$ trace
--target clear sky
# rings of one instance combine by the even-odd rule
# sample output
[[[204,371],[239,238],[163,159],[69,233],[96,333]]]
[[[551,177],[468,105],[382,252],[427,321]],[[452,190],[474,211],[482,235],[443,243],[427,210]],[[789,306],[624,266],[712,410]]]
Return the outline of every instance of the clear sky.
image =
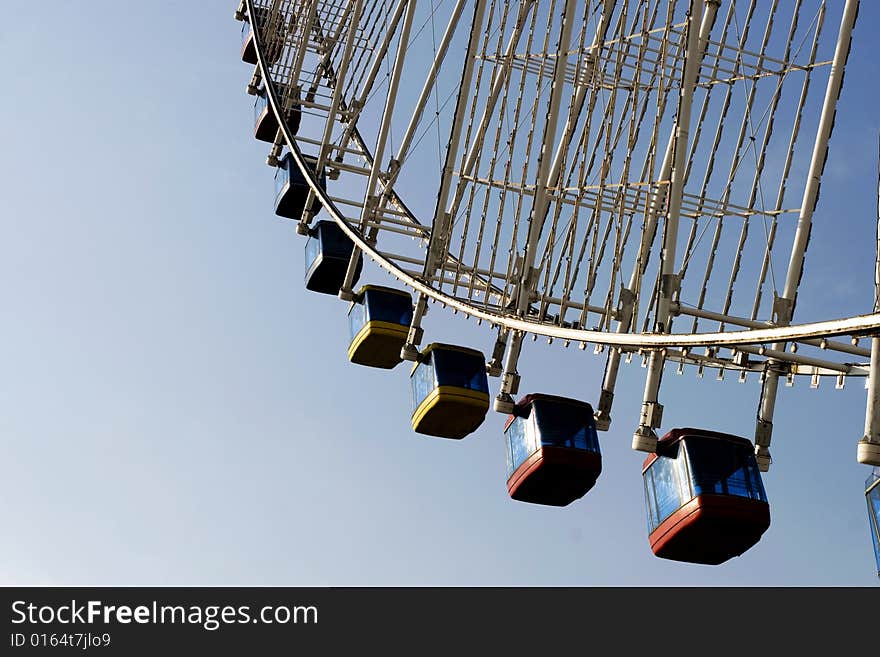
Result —
[[[605,469],[594,491],[567,509],[516,504],[506,496],[502,417],[491,413],[481,429],[458,444],[411,433],[407,368],[381,372],[347,364],[346,304],[303,290],[303,242],[290,222],[274,217],[272,170],[264,164],[267,146],[252,139],[252,99],[243,91],[251,70],[239,60],[239,25],[233,19],[234,2],[88,2],[19,2],[0,27],[0,226],[0,464],[0,584],[117,585],[877,585],[862,488],[869,471],[855,461],[856,443],[863,433],[865,391],[857,380],[839,392],[827,381],[816,392],[804,379],[781,391],[772,451],[776,462],[764,481],[772,504],[772,526],[756,548],[720,567],[696,566],[655,559],[648,548],[640,469],[644,455],[630,450],[645,373],[635,362],[622,370],[611,431],[600,435]],[[836,127],[804,281],[804,319],[870,311],[876,184],[877,97],[871,35],[880,21],[878,3],[863,2]],[[664,427],[694,425],[751,436],[759,385],[666,371]],[[524,391],[532,389],[596,401],[604,356],[528,341],[521,364]],[[459,341],[488,351],[493,337],[466,320],[449,316],[437,307],[427,318],[428,340]],[[389,284],[390,278],[368,267],[361,280]]]

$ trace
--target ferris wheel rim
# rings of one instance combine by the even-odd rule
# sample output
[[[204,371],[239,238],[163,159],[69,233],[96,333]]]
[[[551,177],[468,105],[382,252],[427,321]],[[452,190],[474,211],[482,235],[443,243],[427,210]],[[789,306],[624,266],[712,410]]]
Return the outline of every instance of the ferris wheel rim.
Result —
[[[880,312],[869,313],[813,322],[729,331],[686,333],[618,332],[567,327],[489,311],[467,303],[429,285],[408,273],[376,249],[356,230],[350,226],[327,192],[322,188],[313,170],[306,165],[306,161],[287,124],[266,63],[260,30],[253,29],[258,69],[263,80],[271,83],[265,85],[268,105],[278,121],[285,143],[311,191],[331,217],[361,252],[367,255],[383,269],[409,287],[431,299],[477,320],[514,332],[573,342],[587,343],[631,350],[659,350],[675,347],[683,348],[700,347],[729,347],[796,342],[800,340],[859,335],[871,336],[880,329]],[[425,227],[406,206],[395,190],[389,189],[390,193],[415,225]],[[356,125],[352,133],[366,157],[372,157]],[[254,0],[245,0],[248,15],[254,15]]]

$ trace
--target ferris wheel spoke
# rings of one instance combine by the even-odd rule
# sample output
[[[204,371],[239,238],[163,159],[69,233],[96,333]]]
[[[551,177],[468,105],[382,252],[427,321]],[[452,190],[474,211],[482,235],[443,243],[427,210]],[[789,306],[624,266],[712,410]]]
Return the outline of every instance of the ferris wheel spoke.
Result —
[[[827,151],[843,77],[843,73],[850,50],[850,42],[859,4],[857,0],[847,0],[844,8],[836,47],[824,99],[806,185],[782,296],[773,304],[776,323],[783,326],[790,323],[797,297],[797,290],[800,283],[814,209],[819,192],[819,183],[826,159]],[[755,439],[759,466],[766,471],[771,461],[769,447],[772,434],[772,423],[778,387],[778,372],[771,368],[762,390]],[[784,347],[784,342],[775,347]]]

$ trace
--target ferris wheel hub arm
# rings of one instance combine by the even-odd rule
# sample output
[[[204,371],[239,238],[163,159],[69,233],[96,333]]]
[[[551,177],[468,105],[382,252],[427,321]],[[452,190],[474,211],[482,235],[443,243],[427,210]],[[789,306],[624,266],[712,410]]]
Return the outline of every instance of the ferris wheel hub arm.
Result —
[[[714,6],[707,5],[704,12],[701,0],[691,0],[687,28],[687,44],[680,91],[679,103],[673,128],[674,139],[670,141],[674,149],[661,256],[661,270],[658,302],[655,317],[655,325],[657,333],[670,333],[672,317],[671,305],[680,288],[680,279],[675,271],[679,221],[687,173],[686,166],[690,140],[691,116],[695,87],[700,67],[707,48],[709,32],[714,21]],[[663,406],[657,403],[665,358],[663,351],[653,351],[651,355],[644,392],[642,416],[634,436],[633,448],[644,451],[644,446],[653,444],[656,448],[656,435],[652,429],[660,426]]]
[[[858,442],[857,457],[860,463],[871,465],[880,465],[880,338],[874,337],[871,342],[871,353],[870,374],[868,380],[867,402],[866,409],[865,429],[863,438]]]
[[[802,275],[806,250],[808,244],[813,214],[818,197],[821,177],[825,164],[845,67],[850,49],[852,32],[858,11],[859,0],[846,0],[831,68],[826,88],[799,216],[793,243],[783,293],[774,299],[773,309],[776,324],[787,327],[792,318]],[[770,468],[769,447],[772,431],[772,422],[779,381],[778,373],[771,369],[766,376],[760,397],[755,433],[756,453],[759,458],[759,467]],[[782,344],[776,344],[773,348],[784,348]],[[871,416],[870,406],[867,415]]]

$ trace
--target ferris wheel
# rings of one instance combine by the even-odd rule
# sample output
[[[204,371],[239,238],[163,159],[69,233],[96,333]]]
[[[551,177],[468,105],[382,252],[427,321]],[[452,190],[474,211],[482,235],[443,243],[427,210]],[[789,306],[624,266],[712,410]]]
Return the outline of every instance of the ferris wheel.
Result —
[[[513,499],[563,506],[587,493],[602,471],[597,431],[609,430],[618,368],[635,357],[647,365],[643,404],[633,435],[633,448],[649,453],[644,467],[652,548],[660,557],[717,564],[748,549],[769,525],[769,509],[759,473],[768,471],[775,402],[781,383],[799,375],[843,385],[848,377],[862,377],[868,388],[865,435],[857,443],[858,462],[880,467],[880,301],[860,315],[797,324],[795,312],[832,129],[859,4],[856,0],[329,0],[242,0],[235,17],[242,21],[242,59],[255,66],[247,90],[255,99],[255,137],[269,144],[268,164],[277,168],[275,212],[294,221],[306,243],[306,286],[348,302],[351,362],[386,369],[412,360],[413,430],[430,435],[461,439],[479,427],[490,409],[507,414],[508,488]],[[661,375],[670,368],[733,374],[761,386],[754,435],[749,439],[702,429],[675,428],[662,437]],[[530,336],[608,354],[594,403],[541,394],[519,395],[518,360]],[[489,355],[466,346],[423,342],[422,320],[430,302],[471,318],[491,333],[495,345]],[[366,258],[395,278],[397,286],[359,285]]]

